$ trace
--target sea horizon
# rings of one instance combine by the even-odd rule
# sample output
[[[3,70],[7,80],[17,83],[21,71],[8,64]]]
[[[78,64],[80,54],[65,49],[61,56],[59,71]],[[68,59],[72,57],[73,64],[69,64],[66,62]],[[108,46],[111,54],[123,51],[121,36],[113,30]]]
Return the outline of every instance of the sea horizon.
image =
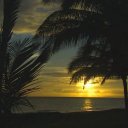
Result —
[[[106,98],[87,97],[28,97],[29,100],[34,107],[34,109],[29,108],[22,106],[22,112],[55,112],[67,113],[70,112],[77,112],[94,111],[99,111],[113,109],[123,109],[124,107],[124,102],[123,98]]]
[[[28,98],[105,98],[109,99],[107,98],[118,99],[124,99],[124,97],[76,97],[70,96],[72,97],[68,96],[28,96]]]

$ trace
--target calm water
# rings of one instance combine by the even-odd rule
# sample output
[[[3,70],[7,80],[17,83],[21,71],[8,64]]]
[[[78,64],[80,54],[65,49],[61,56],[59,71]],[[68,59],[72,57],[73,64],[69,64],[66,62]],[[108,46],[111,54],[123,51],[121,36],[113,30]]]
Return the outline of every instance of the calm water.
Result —
[[[66,112],[83,111],[97,111],[110,109],[119,108],[124,108],[124,104],[123,99],[119,98],[29,98],[31,102],[34,106],[35,108],[34,110],[23,107],[23,112],[38,112],[49,111]]]

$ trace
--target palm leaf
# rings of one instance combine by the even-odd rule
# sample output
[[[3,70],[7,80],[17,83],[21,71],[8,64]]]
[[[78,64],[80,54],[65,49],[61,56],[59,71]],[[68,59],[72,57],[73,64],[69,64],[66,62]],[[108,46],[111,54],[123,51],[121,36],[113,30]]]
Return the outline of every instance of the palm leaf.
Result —
[[[118,74],[114,69],[112,59],[111,53],[111,49],[109,49],[108,44],[107,44],[104,42],[95,43],[93,42],[94,43],[89,43],[82,47],[81,48],[78,52],[77,56],[70,64],[68,69],[70,74],[71,72],[72,74],[72,78],[71,82],[77,82],[82,79],[84,79],[85,83],[91,79],[97,77],[101,77],[102,79],[101,85],[102,84],[103,84],[105,80],[110,78],[110,76],[113,76]]]
[[[28,39],[27,38],[22,41],[20,41],[12,42],[10,45],[9,50],[11,54],[10,53],[12,59],[11,60],[10,66],[8,66],[9,70],[8,68],[7,76],[6,85],[4,85],[4,91],[3,91],[5,96],[4,99],[4,106],[9,106],[5,109],[11,109],[20,107],[22,105],[29,106],[33,107],[32,106],[28,100],[27,97],[28,94],[33,92],[40,88],[39,87],[34,85],[32,86],[33,82],[35,85],[37,80],[36,78],[39,73],[40,70],[48,60],[51,54],[50,53],[51,49],[49,47],[43,46],[40,49],[40,45],[34,44],[36,43],[32,41],[34,40]],[[34,55],[38,53],[38,55]]]
[[[76,45],[77,44],[79,39],[84,39],[89,37],[93,39],[93,40],[97,40],[102,37],[103,38],[105,38],[107,35],[109,26],[106,24],[105,23],[106,20],[102,18],[102,15],[97,13],[83,10],[70,9],[68,10],[63,10],[55,12],[47,18],[45,22],[39,27],[35,36],[37,38],[41,37],[42,36],[44,37],[49,36],[49,38],[47,38],[46,43],[51,44],[53,47],[53,52],[56,51],[57,51],[61,48],[68,46]]]
[[[9,55],[7,53],[8,44],[11,38],[12,34],[12,30],[14,26],[15,22],[17,18],[18,10],[20,2],[20,0],[4,0],[4,14],[3,23],[1,36],[0,51],[0,83],[2,84],[6,84],[1,82],[3,82],[2,78],[5,74],[7,70],[7,65],[8,65],[7,63],[9,62],[8,58],[9,60]],[[0,90],[1,92],[1,88]]]

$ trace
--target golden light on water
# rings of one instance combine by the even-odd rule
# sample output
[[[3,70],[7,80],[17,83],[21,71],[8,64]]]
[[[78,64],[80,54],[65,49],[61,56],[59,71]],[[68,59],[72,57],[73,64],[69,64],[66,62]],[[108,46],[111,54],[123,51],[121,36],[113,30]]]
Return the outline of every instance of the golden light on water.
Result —
[[[86,99],[83,106],[83,110],[86,111],[92,111],[93,105],[91,100],[90,99]]]

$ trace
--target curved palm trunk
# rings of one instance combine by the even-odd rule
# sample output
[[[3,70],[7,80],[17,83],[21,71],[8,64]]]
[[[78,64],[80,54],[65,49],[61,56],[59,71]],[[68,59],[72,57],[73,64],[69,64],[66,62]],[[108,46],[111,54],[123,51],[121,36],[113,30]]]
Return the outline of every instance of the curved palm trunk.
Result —
[[[124,89],[124,99],[125,105],[125,109],[128,110],[128,99],[127,86],[127,80],[126,82],[127,78],[125,75],[124,77],[122,77]]]

